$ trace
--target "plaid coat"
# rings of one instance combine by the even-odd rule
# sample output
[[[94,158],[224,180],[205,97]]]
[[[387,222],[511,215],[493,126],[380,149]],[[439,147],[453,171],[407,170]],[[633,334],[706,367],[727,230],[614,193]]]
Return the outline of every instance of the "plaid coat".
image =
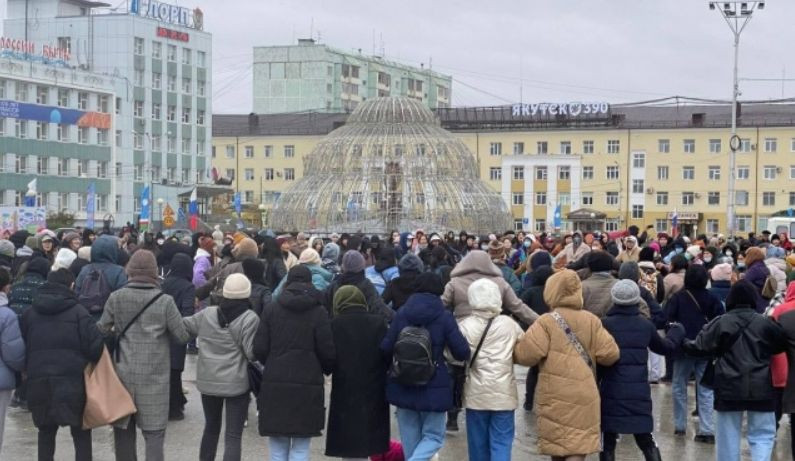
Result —
[[[119,362],[116,363],[116,370],[121,380],[132,396],[138,411],[136,415],[136,423],[141,430],[155,431],[165,429],[167,425],[169,402],[170,354],[169,336],[182,343],[188,342],[190,337],[182,322],[182,318],[171,296],[163,295],[141,315],[129,329],[120,342]],[[112,293],[106,304],[98,326],[104,334],[121,331],[144,306],[149,301],[162,290],[154,285],[130,282],[123,288]]]

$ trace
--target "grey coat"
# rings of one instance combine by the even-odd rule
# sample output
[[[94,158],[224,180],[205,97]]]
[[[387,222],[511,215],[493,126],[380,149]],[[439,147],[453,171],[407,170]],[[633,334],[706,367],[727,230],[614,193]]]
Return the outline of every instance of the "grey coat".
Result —
[[[596,272],[582,282],[583,309],[592,313],[601,319],[605,317],[608,311],[613,305],[611,293],[612,287],[619,281],[607,272]]]
[[[141,430],[157,431],[165,429],[168,421],[170,365],[170,337],[179,342],[185,343],[191,338],[182,322],[182,318],[171,296],[163,295],[142,314],[129,329],[119,343],[119,361],[115,365],[119,377],[132,396],[137,409],[136,423]],[[107,302],[98,326],[104,335],[113,331],[121,331],[131,320],[160,290],[156,285],[130,282],[126,287],[112,293]]]
[[[259,324],[259,317],[250,309],[236,318],[225,328],[220,326],[218,319],[218,306],[211,306],[194,315],[183,319],[184,324],[191,336],[198,336],[202,343],[198,356],[196,386],[201,394],[224,397],[232,397],[241,395],[249,391],[248,362],[255,360],[253,353],[253,340]]]

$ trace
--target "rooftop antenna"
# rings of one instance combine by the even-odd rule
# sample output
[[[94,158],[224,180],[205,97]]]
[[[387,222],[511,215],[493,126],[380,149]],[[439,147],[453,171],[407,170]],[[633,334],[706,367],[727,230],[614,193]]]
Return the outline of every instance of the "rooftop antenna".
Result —
[[[319,29],[317,32],[317,38],[316,40],[319,45],[321,41],[321,32]]]
[[[372,32],[372,55],[375,56],[376,56],[376,39],[375,30],[373,27]]]
[[[309,37],[312,38],[313,38],[314,30],[314,20],[312,16],[310,19],[310,30]]]
[[[381,57],[385,57],[385,44],[383,39],[383,35],[381,32],[380,37],[380,55]]]

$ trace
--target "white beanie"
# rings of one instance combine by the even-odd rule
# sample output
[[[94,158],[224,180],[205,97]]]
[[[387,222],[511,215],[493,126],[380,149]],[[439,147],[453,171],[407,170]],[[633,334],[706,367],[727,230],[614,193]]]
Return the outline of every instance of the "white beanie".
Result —
[[[90,262],[91,258],[91,247],[89,246],[83,246],[78,249],[78,253],[77,254],[79,258]]]
[[[499,315],[502,310],[502,297],[500,289],[497,284],[490,280],[485,278],[481,278],[470,284],[467,292],[469,305],[476,311],[487,311]]]
[[[251,292],[251,284],[248,278],[243,274],[239,273],[235,273],[228,276],[224,282],[223,291],[223,298],[228,299],[249,299]]]
[[[69,269],[74,261],[77,257],[76,253],[70,249],[65,248],[61,248],[58,252],[55,258],[54,263],[52,267],[52,271],[56,271],[60,269]]]

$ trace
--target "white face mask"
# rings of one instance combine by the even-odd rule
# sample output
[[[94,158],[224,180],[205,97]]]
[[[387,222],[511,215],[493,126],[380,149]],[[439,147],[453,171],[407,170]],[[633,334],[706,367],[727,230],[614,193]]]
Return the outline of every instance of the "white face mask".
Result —
[[[704,262],[709,263],[712,261],[712,257],[711,255],[709,256],[704,256],[703,259]]]
[[[157,244],[162,246],[164,242],[164,239],[157,239]]]

